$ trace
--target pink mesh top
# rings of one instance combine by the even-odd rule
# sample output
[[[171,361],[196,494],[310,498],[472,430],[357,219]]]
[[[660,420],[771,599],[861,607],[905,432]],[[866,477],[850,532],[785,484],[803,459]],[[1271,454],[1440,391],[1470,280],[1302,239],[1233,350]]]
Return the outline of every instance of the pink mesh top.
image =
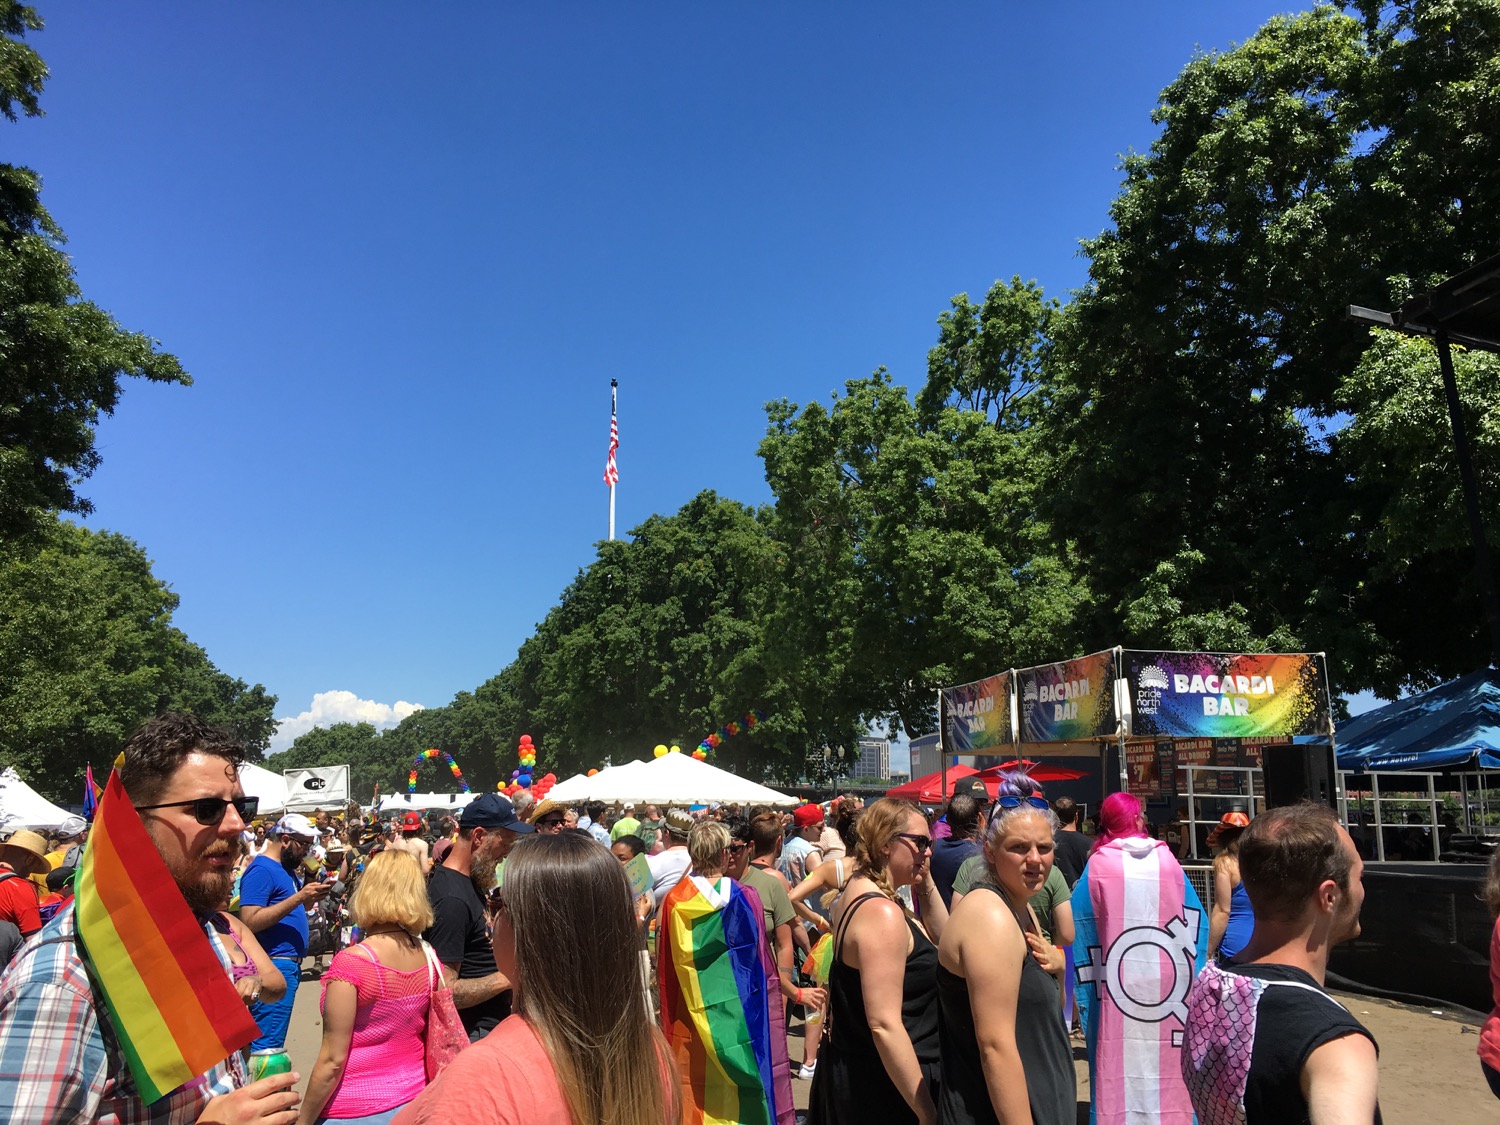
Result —
[[[345,1070],[322,1113],[328,1118],[364,1117],[406,1104],[426,1087],[425,1034],[431,985],[427,965],[406,972],[390,969],[372,959],[369,948],[361,944],[339,952],[322,978],[321,1010],[326,1004],[326,992],[329,981],[344,981],[356,987],[358,1008]]]

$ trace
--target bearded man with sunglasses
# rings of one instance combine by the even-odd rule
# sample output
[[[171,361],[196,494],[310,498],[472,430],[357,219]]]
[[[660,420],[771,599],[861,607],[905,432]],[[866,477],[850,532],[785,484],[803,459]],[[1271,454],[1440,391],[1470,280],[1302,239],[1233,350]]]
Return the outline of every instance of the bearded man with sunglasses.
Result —
[[[290,1125],[296,1118],[295,1072],[249,1082],[243,1057],[239,1051],[160,1099],[147,1105],[137,1090],[89,966],[80,957],[74,907],[65,906],[17,956],[0,981],[0,1102],[7,1121],[21,1125],[62,1122],[164,1123],[168,1125]],[[247,1001],[261,989],[268,998],[283,988],[252,936],[220,913],[228,903],[240,835],[257,808],[255,799],[245,797],[238,777],[244,748],[226,732],[187,715],[167,714],[149,721],[125,744],[119,777],[150,838],[229,976]],[[264,981],[245,971],[263,965]]]
[[[307,816],[286,813],[273,827],[264,850],[246,868],[240,883],[240,920],[256,935],[286,980],[286,994],[274,1003],[256,1002],[250,1011],[263,1033],[251,1045],[251,1051],[283,1051],[309,939],[307,907],[327,896],[331,884],[320,879],[306,879],[302,867],[318,837],[318,829]]]

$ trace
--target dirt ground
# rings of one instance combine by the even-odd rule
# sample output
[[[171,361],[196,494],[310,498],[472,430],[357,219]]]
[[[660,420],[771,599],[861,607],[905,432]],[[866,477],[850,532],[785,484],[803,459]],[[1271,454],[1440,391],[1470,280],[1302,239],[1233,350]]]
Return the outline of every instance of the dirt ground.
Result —
[[[1372,1032],[1380,1046],[1380,1101],[1385,1125],[1493,1125],[1500,1120],[1500,1104],[1491,1094],[1476,1057],[1478,1024],[1472,1015],[1433,1011],[1355,995],[1335,994]],[[294,1069],[306,1077],[316,1059],[321,1035],[318,980],[306,969],[295,1006],[287,1045]],[[1087,1124],[1087,1065],[1080,1049],[1077,1053],[1080,1107],[1079,1122]],[[802,1057],[801,1026],[793,1026],[788,1047],[795,1065]],[[806,1108],[808,1083],[794,1078],[794,1096],[797,1107]]]

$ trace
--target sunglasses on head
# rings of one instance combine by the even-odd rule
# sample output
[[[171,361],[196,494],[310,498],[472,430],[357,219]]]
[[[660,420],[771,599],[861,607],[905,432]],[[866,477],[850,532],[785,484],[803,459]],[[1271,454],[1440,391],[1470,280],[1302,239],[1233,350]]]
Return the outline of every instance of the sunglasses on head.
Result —
[[[255,816],[258,810],[259,798],[254,796],[242,796],[230,799],[218,797],[205,797],[189,800],[136,807],[138,812],[175,807],[191,807],[196,821],[203,826],[214,826],[222,822],[228,807],[232,804],[243,821]]]
[[[1024,797],[1007,795],[998,797],[996,803],[999,807],[1007,809],[1015,809],[1025,804],[1037,809],[1046,810],[1050,808],[1048,801],[1044,797],[1034,796]]]

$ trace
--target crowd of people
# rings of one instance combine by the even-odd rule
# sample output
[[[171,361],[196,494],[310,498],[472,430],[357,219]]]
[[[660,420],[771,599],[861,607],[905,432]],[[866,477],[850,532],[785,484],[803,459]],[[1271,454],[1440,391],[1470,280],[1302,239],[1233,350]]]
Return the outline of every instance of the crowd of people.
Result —
[[[720,1122],[793,1124],[793,1082],[807,1082],[808,1122],[1075,1123],[1075,1050],[1087,1052],[1095,1123],[1378,1121],[1376,1048],[1370,1034],[1323,987],[1329,950],[1358,933],[1362,859],[1329,808],[1307,804],[1227,817],[1216,830],[1213,909],[1205,912],[1167,841],[1154,838],[1135,797],[1112,794],[1088,836],[1071,800],[1049,802],[1024,771],[1004,776],[996,793],[969,779],[939,811],[888,798],[796,808],[582,806],[483,793],[457,813],[381,822],[353,809],[259,821],[239,785],[240,746],[189,715],[151,720],[125,746],[119,776],[158,853],[261,1033],[251,1045],[151,1104],[138,1093],[65,894],[89,825],[65,823],[52,843],[25,831],[0,844],[0,912],[20,942],[0,977],[0,1101],[13,1122],[387,1123],[548,1122],[625,1125]],[[263,1063],[282,1051],[316,916],[332,901],[336,952],[318,977],[323,1040],[307,1078]],[[1500,1085],[1500,1006],[1480,1045],[1489,1081]],[[790,1060],[788,1028],[801,1020],[802,1059]]]

